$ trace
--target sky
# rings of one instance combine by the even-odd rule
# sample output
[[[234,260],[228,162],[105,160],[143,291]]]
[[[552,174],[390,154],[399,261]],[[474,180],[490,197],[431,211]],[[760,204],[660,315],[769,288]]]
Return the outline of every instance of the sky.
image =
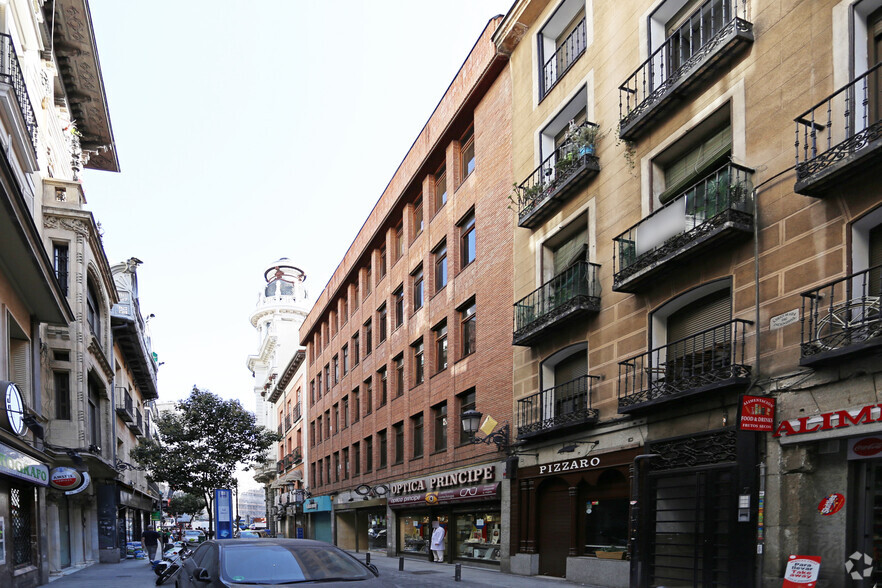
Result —
[[[155,316],[149,324],[153,348],[161,363],[158,376],[160,401],[183,399],[194,385],[254,409],[252,376],[246,366],[248,356],[257,352],[258,337],[249,320],[265,283],[263,273],[272,262],[284,256],[306,272],[310,298],[315,301],[490,18],[507,11],[512,0],[340,0],[336,2],[296,0],[90,0],[90,7],[121,172],[85,171],[83,181],[88,206],[102,226],[104,247],[111,264],[136,256],[144,262],[138,271],[141,314]]]

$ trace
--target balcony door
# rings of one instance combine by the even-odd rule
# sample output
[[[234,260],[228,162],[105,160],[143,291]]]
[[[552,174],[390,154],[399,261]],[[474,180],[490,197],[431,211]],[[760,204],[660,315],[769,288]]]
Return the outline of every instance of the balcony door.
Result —
[[[573,414],[588,407],[588,390],[586,377],[588,374],[587,347],[584,343],[561,351],[544,361],[543,367],[543,389],[551,392],[543,394],[542,420],[553,419],[562,415]]]
[[[868,62],[867,67],[871,68],[882,61],[882,7],[871,14],[868,19]],[[882,67],[873,73],[868,80],[869,106],[869,125],[882,120]]]

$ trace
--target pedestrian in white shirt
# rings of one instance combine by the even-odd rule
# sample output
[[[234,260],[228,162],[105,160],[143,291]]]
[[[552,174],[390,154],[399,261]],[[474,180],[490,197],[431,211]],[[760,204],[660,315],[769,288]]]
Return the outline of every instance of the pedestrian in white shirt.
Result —
[[[431,539],[430,549],[432,550],[434,557],[434,562],[443,563],[444,559],[444,549],[445,529],[441,526],[440,521],[436,520],[432,524],[434,528]]]

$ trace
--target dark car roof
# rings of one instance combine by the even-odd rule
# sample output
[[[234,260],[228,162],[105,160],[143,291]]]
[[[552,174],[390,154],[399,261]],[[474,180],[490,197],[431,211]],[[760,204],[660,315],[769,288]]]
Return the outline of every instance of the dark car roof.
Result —
[[[305,539],[272,538],[266,537],[258,538],[244,537],[246,538],[228,539],[216,539],[205,542],[208,543],[215,543],[223,548],[227,548],[231,546],[250,545],[256,544],[261,546],[270,545],[278,545],[287,547],[302,546],[314,546],[339,550],[336,546],[322,541]]]

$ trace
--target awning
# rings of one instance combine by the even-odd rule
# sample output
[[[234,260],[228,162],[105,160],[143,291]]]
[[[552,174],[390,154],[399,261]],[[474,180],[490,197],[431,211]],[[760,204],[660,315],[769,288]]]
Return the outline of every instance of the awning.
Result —
[[[297,481],[302,481],[303,477],[302,470],[298,469],[292,471],[285,475],[282,479],[285,483]]]

